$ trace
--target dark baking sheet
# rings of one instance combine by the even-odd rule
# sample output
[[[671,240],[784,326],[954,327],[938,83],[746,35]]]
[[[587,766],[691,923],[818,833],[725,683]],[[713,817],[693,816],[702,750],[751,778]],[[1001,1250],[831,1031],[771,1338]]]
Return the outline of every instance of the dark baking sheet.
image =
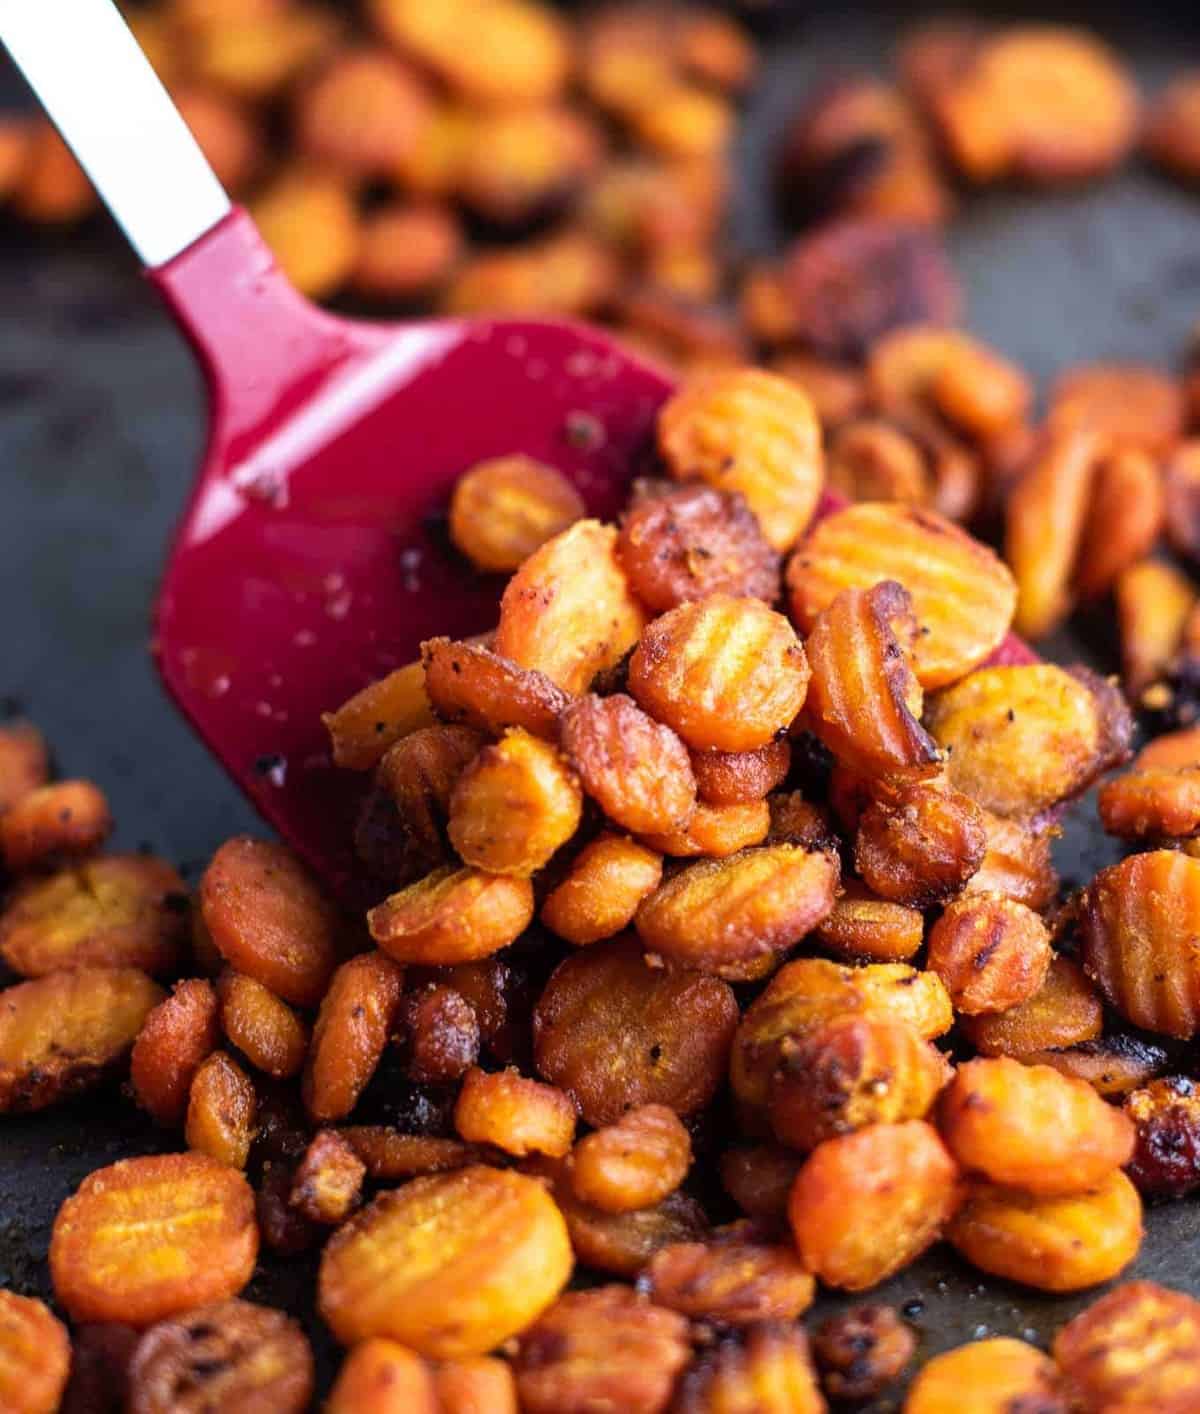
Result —
[[[29,712],[53,741],[64,773],[95,776],[110,793],[118,822],[117,847],[151,846],[195,873],[222,838],[258,824],[238,793],[192,738],[161,693],[147,657],[147,611],[167,533],[183,500],[202,439],[201,387],[188,355],[105,222],[78,235],[46,239],[0,225],[0,703]],[[1177,359],[1200,312],[1200,200],[1135,164],[1110,181],[1068,194],[989,193],[969,199],[948,238],[968,292],[969,324],[1044,380],[1065,363],[1114,356],[1164,363]],[[44,1260],[52,1218],[64,1197],[93,1169],[125,1155],[171,1145],[114,1092],[0,1127],[0,1284],[49,1295]],[[737,139],[738,192],[732,218],[734,239],[746,254],[766,254],[782,239],[771,214],[766,177],[773,135],[815,80],[837,70],[881,66],[897,31],[924,9],[838,5],[827,10],[793,7],[769,39],[767,69]],[[908,1307],[927,1355],[986,1332],[1042,1340],[1094,1295],[1056,1301],[978,1276],[941,1248],[873,1295]],[[1090,21],[1119,46],[1149,89],[1185,63],[1200,63],[1200,30],[1190,5],[1049,11]],[[1149,1213],[1147,1241],[1133,1272],[1200,1294],[1200,1212],[1186,1201]],[[290,1307],[310,1325],[327,1380],[333,1352],[312,1311],[313,1261],[266,1259],[249,1293]],[[1078,821],[1057,847],[1064,878],[1083,881],[1111,856],[1099,832]],[[1115,645],[1103,621],[1085,638],[1062,637],[1051,656],[1114,667]],[[21,98],[12,76],[0,69],[0,103]],[[1044,5],[994,12],[1046,16]]]

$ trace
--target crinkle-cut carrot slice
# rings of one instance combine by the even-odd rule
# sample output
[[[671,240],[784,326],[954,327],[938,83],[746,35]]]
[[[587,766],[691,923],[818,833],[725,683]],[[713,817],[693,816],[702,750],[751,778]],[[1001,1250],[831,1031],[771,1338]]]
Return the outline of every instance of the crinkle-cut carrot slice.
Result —
[[[578,694],[586,690],[599,672],[616,664],[637,640],[644,624],[644,614],[634,598],[615,554],[617,529],[589,519],[579,521],[537,549],[513,576],[503,594],[494,651],[523,667],[543,673],[566,692]]]
[[[73,1320],[88,1322],[114,1321],[141,1327],[203,1304],[232,1298],[246,1285],[253,1272],[259,1246],[253,1190],[241,1173],[199,1153],[148,1156],[124,1160],[92,1173],[60,1208],[52,1230],[49,1261],[56,1296]]]
[[[1136,1256],[1143,1236],[1141,1199],[1126,1174],[1115,1169],[1093,1189],[1068,1195],[1041,1196],[1008,1187],[988,1184],[973,1184],[966,1201],[950,1225],[946,1236],[964,1258],[982,1271],[1047,1292],[1070,1292],[1097,1285],[1118,1275]]]
[[[71,1346],[67,1330],[42,1301],[0,1289],[0,1406],[9,1414],[55,1414],[68,1378],[71,1361]]]
[[[1052,1349],[1073,1393],[1089,1407],[1114,1411],[1155,1410],[1157,1414],[1183,1414],[1200,1404],[1200,1303],[1184,1292],[1170,1290],[1149,1281],[1133,1281],[1116,1287],[1059,1330]]]
[[[585,515],[585,504],[577,491],[559,470],[521,454],[490,459],[471,467],[455,484],[449,512],[450,535],[457,548],[482,571],[513,572],[539,547]]]
[[[947,685],[984,662],[1006,637],[1016,606],[1016,587],[1008,568],[988,549],[952,523],[932,511],[889,503],[865,502],[836,512],[820,521],[790,559],[786,577],[793,617],[803,632],[810,632],[818,616],[845,588],[870,588],[881,580],[897,580],[910,594],[919,629],[912,656],[918,679],[926,690]]]
[[[779,552],[788,549],[806,528],[816,508],[823,485],[819,426],[811,400],[797,383],[758,369],[733,369],[698,380],[671,398],[659,413],[658,445],[673,474],[680,479],[700,478],[720,490],[740,492],[756,516],[769,543]]]
[[[380,1196],[336,1232],[324,1251],[319,1276],[318,1307],[340,1341],[349,1345],[374,1336],[391,1336],[430,1358],[457,1358],[485,1353],[523,1329],[555,1299],[571,1274],[572,1256],[563,1217],[541,1182],[517,1173],[478,1165],[450,1173],[420,1178]]]
[[[1175,851],[1158,850],[1130,857],[1100,872],[1086,890],[1081,918],[1083,966],[1111,1004],[1136,1026],[1182,1038],[1191,1037],[1200,1025],[1200,959],[1195,942],[1200,933],[1200,861]]]
[[[149,1013],[163,998],[163,991],[143,973],[133,968],[88,968],[52,974],[0,991],[0,1113],[38,1110],[92,1087],[116,1068],[127,1057]]]

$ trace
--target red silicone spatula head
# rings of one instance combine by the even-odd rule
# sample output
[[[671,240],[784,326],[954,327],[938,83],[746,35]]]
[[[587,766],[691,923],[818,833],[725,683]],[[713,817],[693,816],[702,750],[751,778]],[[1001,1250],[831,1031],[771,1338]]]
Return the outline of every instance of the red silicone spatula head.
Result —
[[[270,822],[345,896],[352,874],[351,836],[365,781],[333,767],[320,717],[369,682],[417,656],[420,641],[437,633],[472,634],[495,625],[501,580],[476,574],[448,543],[442,518],[454,480],[477,459],[519,451],[558,466],[576,483],[591,513],[614,516],[629,477],[651,445],[654,413],[670,389],[667,381],[593,330],[536,322],[431,322],[395,328],[349,323],[315,312],[287,287],[246,215],[236,212],[211,234],[152,276],[204,355],[212,393],[212,425],[205,463],[167,565],[157,609],[155,648],[165,683],[194,726]]]
[[[611,517],[650,438],[654,412],[671,387],[664,377],[592,330],[537,322],[434,322],[388,327],[339,321],[313,308],[288,286],[247,215],[230,205],[109,0],[37,0],[37,4],[0,4],[0,35],[109,205],[203,361],[211,395],[206,457],[165,570],[155,621],[155,650],[165,684],[198,732],[271,823],[343,896],[352,896],[351,826],[364,781],[332,768],[320,714],[417,653],[421,640],[438,633],[473,633],[494,624],[500,583],[477,575],[450,549],[440,523],[452,483],[473,461],[516,451],[550,462],[574,480],[591,512]]]

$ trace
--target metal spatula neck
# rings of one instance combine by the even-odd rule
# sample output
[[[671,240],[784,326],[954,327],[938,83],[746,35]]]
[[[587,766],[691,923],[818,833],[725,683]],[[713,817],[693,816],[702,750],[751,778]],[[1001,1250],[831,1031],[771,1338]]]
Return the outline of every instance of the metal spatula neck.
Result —
[[[0,0],[0,41],[6,47],[143,263],[152,269],[171,260],[220,222],[230,209],[229,200],[183,120],[111,0]]]

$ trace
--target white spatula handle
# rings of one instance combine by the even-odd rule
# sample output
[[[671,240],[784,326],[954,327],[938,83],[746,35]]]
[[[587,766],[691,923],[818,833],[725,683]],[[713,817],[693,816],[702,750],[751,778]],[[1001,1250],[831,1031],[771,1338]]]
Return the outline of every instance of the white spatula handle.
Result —
[[[218,224],[230,211],[230,201],[168,95],[111,0],[0,0],[0,42],[6,47],[143,263],[152,268],[165,264]]]

